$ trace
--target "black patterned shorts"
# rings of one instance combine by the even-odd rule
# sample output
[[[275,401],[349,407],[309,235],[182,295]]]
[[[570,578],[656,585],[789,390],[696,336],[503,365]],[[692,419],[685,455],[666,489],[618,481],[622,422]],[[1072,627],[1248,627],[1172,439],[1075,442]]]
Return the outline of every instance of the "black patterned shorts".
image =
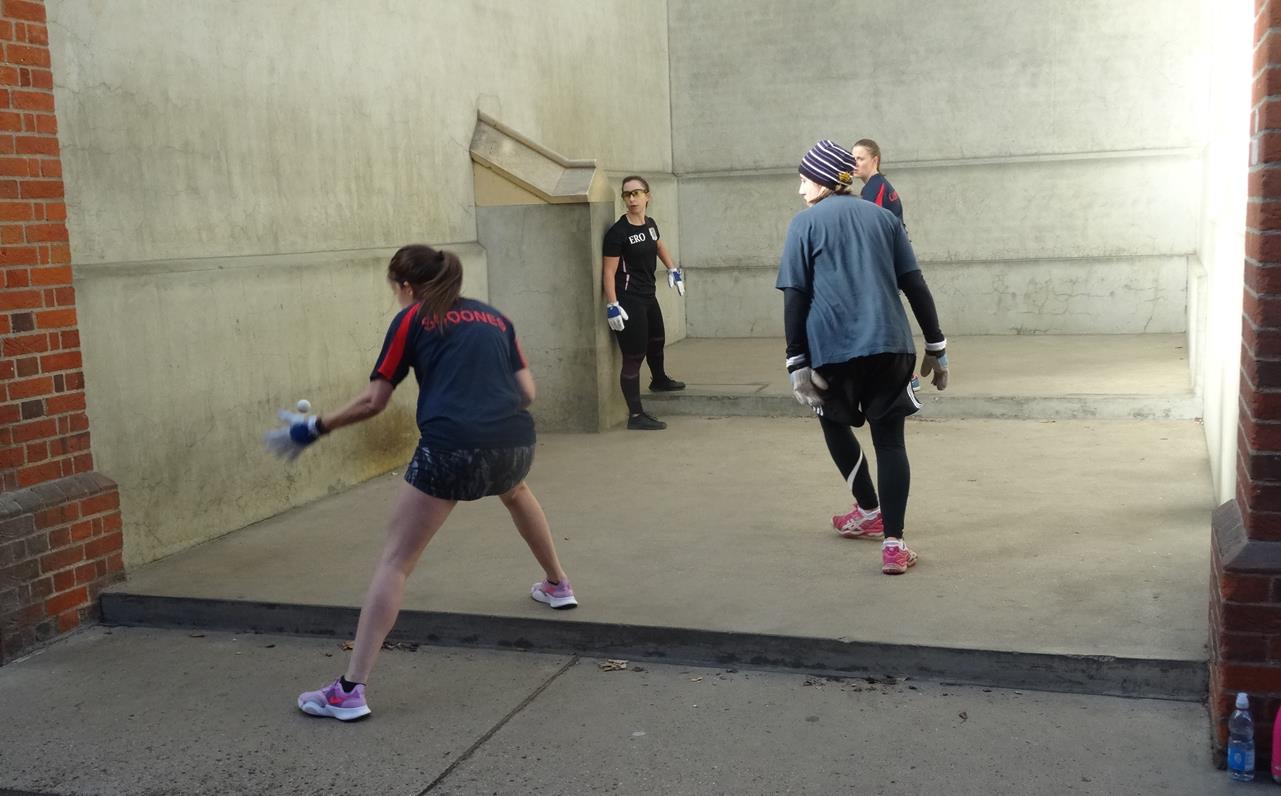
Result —
[[[534,446],[510,448],[488,449],[439,450],[419,445],[405,472],[404,480],[425,494],[445,500],[472,501],[488,496],[504,494],[519,485],[527,476],[533,462]]]

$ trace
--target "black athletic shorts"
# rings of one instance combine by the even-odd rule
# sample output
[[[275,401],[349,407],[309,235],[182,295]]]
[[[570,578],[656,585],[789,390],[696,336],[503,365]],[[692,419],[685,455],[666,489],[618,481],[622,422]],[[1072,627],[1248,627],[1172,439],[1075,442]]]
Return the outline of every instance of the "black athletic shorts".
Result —
[[[910,383],[915,371],[916,354],[883,353],[853,359],[845,363],[822,366],[816,369],[829,385],[824,395],[824,404],[814,410],[817,415],[835,422],[860,428],[866,419],[877,420],[914,414],[922,407],[911,389]]]
[[[406,482],[428,495],[445,500],[470,501],[489,496],[504,494],[519,485],[527,476],[532,465],[534,446],[494,449],[441,450],[429,448],[420,444],[406,470],[404,477]]]

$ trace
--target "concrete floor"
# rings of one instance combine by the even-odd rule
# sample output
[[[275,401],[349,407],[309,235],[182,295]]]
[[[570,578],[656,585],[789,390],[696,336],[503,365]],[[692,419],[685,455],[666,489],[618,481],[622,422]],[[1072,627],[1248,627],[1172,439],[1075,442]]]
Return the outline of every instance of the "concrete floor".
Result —
[[[1210,491],[1200,426],[1190,422],[1061,421],[912,421],[907,432],[914,473],[907,535],[922,559],[904,578],[880,574],[878,544],[838,538],[828,518],[850,504],[813,419],[673,417],[668,432],[542,435],[530,483],[542,501],[582,606],[555,619],[694,628],[965,648],[1205,660]],[[326,605],[358,605],[380,547],[389,501],[402,482],[392,474],[137,570],[117,590],[131,593]],[[551,613],[525,596],[539,572],[495,499],[460,506],[429,548],[405,591],[405,608],[546,619]]]
[[[582,605],[576,612],[552,612],[526,596],[539,572],[497,499],[460,506],[430,546],[405,592],[404,637],[453,644],[626,654],[664,660],[727,661],[813,672],[899,672],[949,681],[1090,693],[1200,699],[1205,688],[1211,493],[1202,427],[1195,420],[1146,420],[1190,397],[1179,337],[973,338],[954,341],[953,413],[932,402],[907,427],[914,477],[906,534],[921,563],[900,579],[880,574],[878,544],[840,539],[828,520],[850,504],[813,417],[797,417],[770,349],[778,340],[685,341],[669,348],[673,372],[692,383],[689,392],[666,397],[667,432],[542,435],[530,483],[542,501]],[[349,635],[380,546],[391,499],[404,482],[394,473],[129,573],[129,580],[103,597],[108,622]],[[766,399],[715,385],[738,373],[739,386],[760,377]],[[1070,405],[1052,392],[1077,389]],[[1136,400],[1157,414],[1134,414]],[[324,443],[305,455],[326,456]]]
[[[593,658],[429,647],[383,652],[368,694],[374,715],[353,725],[305,716],[294,707],[297,692],[321,686],[341,669],[345,656],[333,640],[94,627],[0,670],[6,720],[0,723],[0,786],[26,794],[149,796],[153,794],[386,794],[393,796],[532,793],[711,794],[1101,794],[1167,793],[1205,796],[1276,791],[1270,784],[1236,785],[1210,765],[1208,717],[1200,704],[961,687],[928,683],[831,679],[795,674],[644,664],[606,673]]]

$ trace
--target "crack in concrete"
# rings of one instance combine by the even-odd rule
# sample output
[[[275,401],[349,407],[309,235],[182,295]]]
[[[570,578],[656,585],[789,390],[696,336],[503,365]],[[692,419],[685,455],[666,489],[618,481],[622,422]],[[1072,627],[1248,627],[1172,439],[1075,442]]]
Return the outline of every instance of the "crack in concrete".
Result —
[[[572,655],[570,659],[469,747],[424,789],[417,796],[425,796],[434,790],[441,784],[460,766],[465,762],[511,720],[526,708],[554,682],[577,663],[579,659],[579,655]]]

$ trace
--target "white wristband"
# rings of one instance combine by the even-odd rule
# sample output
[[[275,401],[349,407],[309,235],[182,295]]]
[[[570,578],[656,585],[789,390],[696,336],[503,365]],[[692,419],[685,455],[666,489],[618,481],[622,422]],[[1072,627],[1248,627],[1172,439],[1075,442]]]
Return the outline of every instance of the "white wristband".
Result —
[[[941,341],[932,343],[927,342],[924,349],[928,352],[934,352],[946,350],[947,342],[945,338]]]

